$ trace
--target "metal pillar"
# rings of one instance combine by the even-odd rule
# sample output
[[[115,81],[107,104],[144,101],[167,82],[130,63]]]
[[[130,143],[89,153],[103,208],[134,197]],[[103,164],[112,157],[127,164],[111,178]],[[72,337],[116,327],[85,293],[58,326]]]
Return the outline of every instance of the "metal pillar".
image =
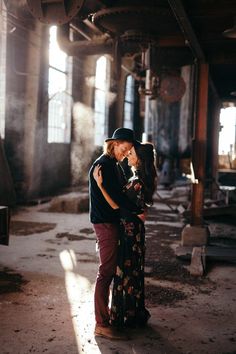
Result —
[[[205,173],[206,151],[207,127],[207,117],[208,95],[208,84],[209,80],[208,71],[208,63],[199,63],[198,83],[197,102],[197,107],[196,118],[194,130],[193,145],[193,166],[194,170],[198,183],[193,184],[192,194],[192,198],[191,205],[192,203],[191,214],[191,224],[194,226],[203,226],[203,211],[204,195]]]
[[[191,211],[191,220],[190,225],[186,225],[182,232],[182,246],[203,246],[207,244],[209,233],[208,228],[204,225],[203,218],[204,189],[205,179],[206,148],[207,130],[207,117],[208,95],[208,64],[204,63],[200,63],[198,69],[197,84],[198,82],[197,89],[196,112],[194,125],[192,157],[193,171],[196,178],[194,178],[192,188]]]

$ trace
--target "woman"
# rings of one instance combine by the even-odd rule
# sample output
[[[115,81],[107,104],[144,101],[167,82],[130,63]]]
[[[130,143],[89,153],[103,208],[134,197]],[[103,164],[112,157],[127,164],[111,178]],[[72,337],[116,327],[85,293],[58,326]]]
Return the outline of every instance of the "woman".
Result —
[[[121,230],[119,244],[117,268],[113,286],[112,301],[110,315],[111,324],[118,327],[128,326],[133,327],[137,325],[145,325],[151,315],[145,307],[144,288],[144,268],[145,246],[145,238],[144,217],[138,216],[132,212],[122,208],[120,212],[121,217],[120,222]],[[157,175],[156,173],[154,149],[152,143],[136,143],[131,149],[128,155],[128,165],[132,167],[133,175],[123,189],[123,193],[139,207],[143,210],[143,216],[145,215],[147,207],[151,205],[153,201],[153,194],[156,188]],[[99,165],[94,172],[94,177],[106,200],[115,209],[120,208],[110,197],[102,184],[103,179]]]

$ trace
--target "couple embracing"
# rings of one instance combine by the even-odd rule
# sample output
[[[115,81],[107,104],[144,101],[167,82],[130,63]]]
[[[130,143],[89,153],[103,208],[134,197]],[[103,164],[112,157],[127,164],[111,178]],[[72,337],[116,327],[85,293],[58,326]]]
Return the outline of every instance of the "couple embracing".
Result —
[[[117,128],[111,137],[105,140],[103,153],[94,163],[89,171],[90,203],[90,219],[95,231],[98,245],[100,262],[96,281],[94,298],[95,310],[95,336],[100,336],[111,339],[125,339],[124,335],[120,330],[125,327],[144,326],[151,315],[145,307],[144,286],[145,229],[144,224],[147,208],[152,202],[153,194],[156,188],[156,173],[154,149],[152,143],[141,143],[135,140],[133,130],[126,128]],[[128,163],[134,175],[127,180],[124,171],[119,163],[126,158]],[[111,306],[109,309],[109,302],[110,286],[113,280]]]

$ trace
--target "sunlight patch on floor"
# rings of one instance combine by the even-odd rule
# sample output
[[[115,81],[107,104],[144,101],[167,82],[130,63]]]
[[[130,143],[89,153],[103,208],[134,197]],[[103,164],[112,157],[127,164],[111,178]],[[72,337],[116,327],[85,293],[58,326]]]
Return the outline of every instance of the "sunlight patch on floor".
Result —
[[[94,304],[93,300],[94,292],[94,285],[87,278],[80,275],[79,272],[79,265],[76,260],[76,256],[73,250],[63,250],[60,254],[60,260],[65,273],[65,282],[69,304],[70,304],[72,321],[78,349],[78,353],[86,353],[97,354],[101,353],[97,345],[93,335],[95,323],[94,316]]]

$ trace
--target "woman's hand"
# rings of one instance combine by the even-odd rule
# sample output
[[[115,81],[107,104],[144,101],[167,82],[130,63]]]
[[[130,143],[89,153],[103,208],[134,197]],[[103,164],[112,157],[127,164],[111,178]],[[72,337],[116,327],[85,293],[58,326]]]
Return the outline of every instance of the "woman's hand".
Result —
[[[144,222],[145,222],[147,217],[147,210],[146,208],[142,214],[136,215]]]
[[[107,192],[103,185],[102,186],[103,180],[102,172],[101,167],[101,165],[96,165],[93,172],[93,176],[98,186],[101,191],[102,194],[106,201],[111,207],[113,209],[119,209],[119,207],[113,200]]]
[[[101,168],[101,165],[96,165],[93,172],[93,176],[99,188],[102,186],[103,180]]]
[[[146,218],[146,215],[144,213],[142,214],[137,215],[141,221],[145,222]]]

